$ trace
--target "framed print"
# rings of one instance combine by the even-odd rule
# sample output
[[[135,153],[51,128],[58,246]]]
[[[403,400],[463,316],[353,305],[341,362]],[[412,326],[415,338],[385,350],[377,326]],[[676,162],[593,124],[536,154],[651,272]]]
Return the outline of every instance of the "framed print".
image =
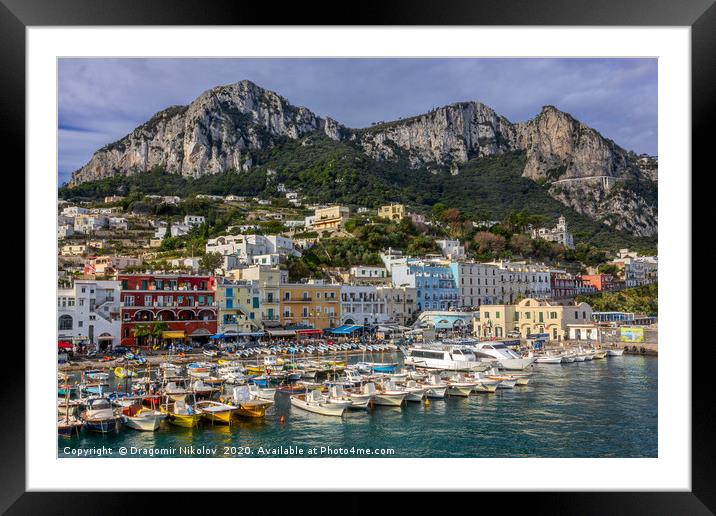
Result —
[[[714,6],[709,2],[603,4],[598,11],[586,2],[508,2],[491,8],[458,2],[444,9],[394,4],[369,19],[361,12],[347,25],[315,25],[289,8],[275,17],[257,6],[137,5],[127,11],[78,1],[43,5],[6,1],[0,7],[2,29],[4,142],[26,171],[26,311],[24,368],[9,354],[8,387],[3,505],[11,514],[49,510],[46,504],[98,490],[108,500],[124,491],[401,491],[527,491],[536,511],[551,510],[554,495],[572,512],[710,513],[714,506],[710,403],[692,381],[707,376],[708,360],[691,360],[691,171],[703,165],[712,104]]]

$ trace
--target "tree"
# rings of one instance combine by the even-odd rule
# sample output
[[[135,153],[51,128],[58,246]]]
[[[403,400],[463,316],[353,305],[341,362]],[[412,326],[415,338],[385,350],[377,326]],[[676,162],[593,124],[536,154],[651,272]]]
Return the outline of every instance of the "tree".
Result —
[[[214,273],[215,269],[220,268],[223,264],[223,258],[221,254],[217,253],[208,253],[201,257],[199,262],[199,266],[201,270],[209,273]]]
[[[511,237],[509,244],[510,247],[514,253],[524,256],[528,255],[532,250],[532,239],[528,235],[522,234],[516,234]]]
[[[505,249],[506,244],[506,240],[503,236],[494,234],[489,232],[482,231],[476,233],[473,240],[477,246],[477,252],[481,254],[488,254],[497,255]]]

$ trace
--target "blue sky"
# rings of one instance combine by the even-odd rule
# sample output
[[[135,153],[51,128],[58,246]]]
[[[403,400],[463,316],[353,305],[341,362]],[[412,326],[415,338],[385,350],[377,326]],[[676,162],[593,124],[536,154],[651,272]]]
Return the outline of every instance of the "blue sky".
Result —
[[[247,59],[190,58],[186,59],[86,59],[68,58],[59,60],[59,184],[66,182],[72,172],[86,163],[95,150],[126,135],[158,111],[175,104],[188,104],[208,88],[248,79],[287,98],[292,104],[305,106],[320,116],[329,116],[349,127],[365,127],[376,121],[386,121],[422,113],[432,108],[460,101],[475,100],[485,103],[513,122],[526,120],[537,114],[543,105],[552,104],[597,130],[624,148],[640,153],[657,154],[657,59],[649,59]]]

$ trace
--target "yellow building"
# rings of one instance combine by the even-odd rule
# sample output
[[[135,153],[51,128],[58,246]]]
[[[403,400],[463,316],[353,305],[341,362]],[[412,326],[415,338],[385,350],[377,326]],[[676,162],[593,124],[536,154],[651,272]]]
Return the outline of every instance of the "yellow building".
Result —
[[[405,206],[402,204],[391,204],[389,205],[381,206],[378,213],[379,217],[388,219],[392,221],[398,221],[402,220],[405,216]]]
[[[277,268],[264,265],[255,265],[240,269],[236,269],[227,271],[227,276],[236,279],[250,280],[258,283],[261,289],[261,321],[265,327],[278,326],[280,323],[280,285],[287,282],[288,278],[288,271]]]
[[[226,278],[217,278],[216,297],[218,312],[218,333],[233,334],[256,331],[261,328],[261,290],[257,281],[243,280],[233,280]]]
[[[310,326],[316,329],[324,329],[337,326],[340,319],[340,285],[325,284],[321,282],[310,282],[308,283],[285,283],[280,286],[280,307],[281,325],[288,326],[300,324]]]
[[[336,205],[325,208],[317,208],[315,211],[314,219],[312,227],[313,230],[318,232],[328,230],[333,231],[341,229],[348,218],[349,218],[350,212],[349,208]]]
[[[491,305],[482,305],[480,309],[480,317],[474,321],[474,333],[481,338],[504,338],[519,334],[520,338],[527,338],[528,334],[548,333],[551,340],[562,340],[569,337],[569,325],[589,323],[592,321],[592,307],[586,303],[581,303],[574,305],[562,305],[542,300],[527,298],[514,305],[499,304]]]

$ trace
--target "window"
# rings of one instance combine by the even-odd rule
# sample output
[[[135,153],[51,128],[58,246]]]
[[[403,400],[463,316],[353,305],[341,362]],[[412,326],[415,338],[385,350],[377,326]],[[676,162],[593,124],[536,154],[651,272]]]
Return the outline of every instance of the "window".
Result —
[[[63,315],[59,317],[58,322],[58,329],[61,330],[72,330],[73,326],[73,321],[71,316],[67,315]]]

